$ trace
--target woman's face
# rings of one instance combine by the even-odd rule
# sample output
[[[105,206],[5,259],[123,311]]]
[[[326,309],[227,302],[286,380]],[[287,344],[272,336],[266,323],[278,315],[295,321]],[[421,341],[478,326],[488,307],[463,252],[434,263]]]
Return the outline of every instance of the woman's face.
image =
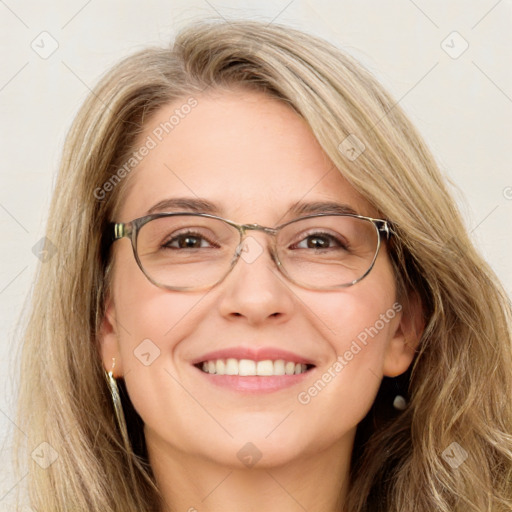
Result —
[[[102,329],[102,358],[107,371],[116,357],[115,377],[124,377],[132,403],[145,423],[145,433],[149,449],[234,466],[247,465],[247,456],[269,467],[326,450],[351,445],[358,422],[366,415],[374,400],[383,375],[394,376],[406,371],[414,354],[406,344],[411,322],[396,301],[396,287],[385,245],[381,249],[372,272],[356,285],[334,291],[306,290],[290,282],[279,273],[267,250],[271,238],[259,231],[251,231],[248,247],[254,257],[241,259],[223,282],[207,291],[191,292],[169,291],[153,285],[137,266],[129,239],[124,238],[114,244],[114,268],[111,292]],[[256,92],[236,91],[197,96],[197,105],[170,127],[164,124],[186,100],[162,108],[148,122],[137,147],[152,139],[157,143],[132,172],[117,221],[124,222],[143,216],[160,201],[175,198],[203,199],[218,204],[219,215],[241,224],[252,223],[273,227],[293,218],[288,212],[295,203],[335,202],[347,205],[361,215],[377,216],[368,203],[347,183],[322,150],[305,122],[289,106]],[[196,362],[231,357],[237,359],[307,362],[314,367],[300,375],[236,377],[224,378],[201,371]],[[159,211],[177,211],[166,207]]]

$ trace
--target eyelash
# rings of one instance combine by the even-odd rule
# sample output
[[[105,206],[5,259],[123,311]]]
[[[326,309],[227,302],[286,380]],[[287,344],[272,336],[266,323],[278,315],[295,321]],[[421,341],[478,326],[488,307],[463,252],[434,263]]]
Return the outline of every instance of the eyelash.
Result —
[[[336,245],[340,248],[344,249],[348,249],[348,245],[339,238],[335,236],[328,233],[322,232],[316,232],[305,235],[303,235],[299,243],[303,242],[309,238],[314,237],[327,239],[330,241],[334,241]],[[334,249],[334,247],[329,247],[326,249]],[[298,244],[293,244],[296,245]]]
[[[187,231],[185,232],[171,235],[171,238],[160,246],[164,249],[171,249],[178,250],[181,248],[175,247],[170,247],[170,243],[185,237],[190,236],[200,239],[208,241],[208,243],[215,245],[212,241],[203,235],[193,231]],[[195,247],[191,249],[196,249]]]

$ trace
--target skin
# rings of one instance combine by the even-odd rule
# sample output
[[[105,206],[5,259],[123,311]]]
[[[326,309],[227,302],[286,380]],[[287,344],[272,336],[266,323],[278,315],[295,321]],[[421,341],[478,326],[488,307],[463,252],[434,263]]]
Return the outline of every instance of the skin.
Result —
[[[241,259],[222,283],[206,292],[172,292],[151,284],[137,266],[127,237],[114,244],[114,274],[101,333],[101,353],[105,369],[110,370],[115,357],[115,377],[124,377],[131,400],[143,420],[150,461],[164,499],[162,510],[203,512],[225,510],[264,511],[339,511],[347,490],[349,463],[357,424],[365,417],[374,400],[383,376],[398,376],[410,366],[421,329],[419,311],[400,311],[307,405],[298,402],[297,394],[310,388],[366,327],[370,327],[396,302],[396,288],[389,258],[384,245],[370,274],[354,286],[334,291],[306,290],[287,281],[278,271],[266,250],[250,264]],[[125,223],[146,214],[147,210],[162,199],[181,196],[206,198],[222,205],[221,216],[239,222],[274,226],[290,219],[286,211],[297,201],[331,200],[346,203],[360,214],[378,217],[367,202],[348,184],[322,150],[307,125],[289,106],[254,91],[218,91],[197,97],[198,105],[134,169],[117,220]],[[314,361],[316,368],[299,384],[273,393],[250,395],[210,385],[190,362],[209,351],[236,346],[271,346],[295,352]],[[160,355],[147,367],[133,353],[146,338],[159,348]],[[149,121],[139,141],[144,141],[158,123],[166,121],[181,102],[163,107]],[[250,441],[261,452],[261,459],[250,469],[236,455]],[[265,249],[269,240],[263,232],[250,233]]]

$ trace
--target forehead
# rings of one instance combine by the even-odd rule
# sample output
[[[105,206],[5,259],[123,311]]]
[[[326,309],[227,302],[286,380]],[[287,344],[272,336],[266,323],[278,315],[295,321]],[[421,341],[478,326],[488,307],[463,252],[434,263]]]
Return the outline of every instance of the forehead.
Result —
[[[217,91],[195,97],[196,103],[193,108],[182,108],[187,102],[187,97],[163,107],[148,120],[136,146],[139,147],[151,140],[151,148],[130,174],[120,212],[120,220],[127,221],[144,215],[156,204],[170,198],[185,197],[208,200],[219,206],[219,214],[237,221],[272,225],[281,220],[291,206],[299,202],[313,202],[326,201],[343,203],[359,213],[369,215],[373,214],[367,203],[347,182],[322,149],[307,124],[291,107],[280,101],[258,92],[237,90],[224,92]]]

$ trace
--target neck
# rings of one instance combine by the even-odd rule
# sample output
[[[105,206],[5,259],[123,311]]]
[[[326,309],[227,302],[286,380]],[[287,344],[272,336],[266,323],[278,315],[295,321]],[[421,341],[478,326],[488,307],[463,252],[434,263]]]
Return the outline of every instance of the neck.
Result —
[[[334,446],[330,446],[323,451],[298,457],[278,465],[263,464],[264,458],[252,468],[224,465],[203,457],[183,452],[146,432],[146,436],[150,461],[154,474],[164,502],[161,512],[217,512],[221,510],[234,510],[275,512],[284,510],[291,512],[342,512],[348,488],[350,461],[354,432],[342,439]]]

